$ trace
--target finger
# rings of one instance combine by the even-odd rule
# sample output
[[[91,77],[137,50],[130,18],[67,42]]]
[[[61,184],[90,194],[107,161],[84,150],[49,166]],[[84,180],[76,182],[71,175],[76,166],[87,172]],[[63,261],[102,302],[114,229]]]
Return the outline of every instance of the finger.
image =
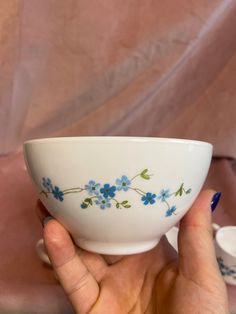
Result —
[[[89,270],[93,275],[97,281],[100,281],[104,275],[107,269],[107,264],[102,256],[98,254],[88,252],[80,248],[76,247],[76,252]],[[40,200],[38,200],[36,204],[36,212],[43,226],[51,219],[53,218],[46,209]]]
[[[59,280],[73,305],[76,311],[82,314],[88,312],[96,302],[99,295],[99,285],[82,261],[80,257],[76,254],[76,250],[72,241],[67,231],[63,227],[62,225],[55,220],[51,220],[45,225],[44,232],[44,239],[48,254]]]
[[[49,212],[46,209],[40,200],[37,200],[36,206],[35,211],[36,209],[36,214],[38,217],[42,225],[43,225],[43,222],[46,217],[50,216]]]
[[[119,255],[103,255],[104,260],[105,260],[108,265],[112,265],[116,264],[116,263],[121,261],[124,257],[123,255],[117,256]]]
[[[100,255],[95,253],[93,253],[77,248],[76,250],[80,257],[82,261],[85,265],[89,271],[93,276],[97,282],[100,282],[106,273],[108,269],[108,265],[104,258]]]
[[[179,252],[179,268],[182,273],[189,278],[197,278],[197,280],[206,279],[209,273],[219,272],[216,260],[211,221],[211,202],[215,192],[212,190],[206,190],[201,193],[189,211],[181,221],[178,240]]]

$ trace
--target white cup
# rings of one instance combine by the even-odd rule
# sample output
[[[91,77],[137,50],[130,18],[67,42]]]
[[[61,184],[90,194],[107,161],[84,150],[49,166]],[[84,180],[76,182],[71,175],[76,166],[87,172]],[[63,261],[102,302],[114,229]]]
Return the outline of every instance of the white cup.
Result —
[[[213,228],[215,232],[215,239],[216,255],[220,270],[222,275],[224,279],[227,284],[236,285],[236,226],[229,226],[221,227],[217,224],[213,224]]]

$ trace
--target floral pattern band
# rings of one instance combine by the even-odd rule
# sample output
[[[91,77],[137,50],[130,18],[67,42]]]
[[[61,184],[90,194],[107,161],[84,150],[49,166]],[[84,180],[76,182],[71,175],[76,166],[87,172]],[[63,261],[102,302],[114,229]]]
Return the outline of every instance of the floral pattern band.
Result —
[[[43,188],[40,193],[47,197],[51,194],[57,201],[63,202],[66,195],[73,193],[86,193],[86,196],[80,205],[81,209],[86,209],[91,206],[96,206],[103,210],[110,208],[114,204],[117,209],[127,208],[131,208],[132,204],[126,199],[121,201],[117,196],[122,195],[120,192],[132,191],[140,197],[140,201],[146,206],[151,206],[160,202],[166,205],[165,217],[169,217],[176,213],[177,208],[175,204],[170,204],[170,199],[177,197],[182,197],[183,195],[191,193],[191,188],[186,189],[182,182],[176,191],[172,191],[168,188],[164,188],[156,193],[149,191],[144,191],[134,184],[138,178],[145,180],[150,180],[152,175],[149,173],[148,169],[145,169],[140,172],[131,178],[124,175],[116,179],[114,184],[107,183],[101,184],[93,180],[91,180],[82,187],[76,187],[62,190],[58,186],[53,184],[50,178],[42,177],[42,186]]]

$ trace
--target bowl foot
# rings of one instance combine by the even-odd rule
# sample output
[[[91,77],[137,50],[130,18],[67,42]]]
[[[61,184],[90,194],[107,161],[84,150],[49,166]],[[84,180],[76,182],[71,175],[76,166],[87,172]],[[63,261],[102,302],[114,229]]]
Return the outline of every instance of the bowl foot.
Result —
[[[148,241],[138,242],[125,242],[127,243],[119,242],[113,243],[92,241],[81,239],[77,239],[75,238],[74,240],[77,245],[83,249],[84,249],[91,252],[108,255],[127,255],[141,253],[150,250],[156,246],[160,240],[161,239],[153,239]]]

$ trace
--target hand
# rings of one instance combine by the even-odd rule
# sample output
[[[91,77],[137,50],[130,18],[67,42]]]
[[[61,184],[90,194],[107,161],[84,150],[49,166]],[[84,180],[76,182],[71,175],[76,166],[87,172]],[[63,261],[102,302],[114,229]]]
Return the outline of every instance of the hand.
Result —
[[[211,216],[210,203],[215,191],[207,190],[201,193],[190,210],[181,221],[178,241],[179,245],[179,257],[164,237],[155,248],[148,252],[122,257],[107,257],[85,251],[75,247],[68,233],[59,222],[53,219],[47,222],[44,229],[44,239],[47,250],[54,269],[76,312],[80,314],[139,314],[143,313],[158,314],[186,314],[190,313],[213,314],[228,314],[227,294],[225,285],[220,274],[216,260],[211,227]]]

